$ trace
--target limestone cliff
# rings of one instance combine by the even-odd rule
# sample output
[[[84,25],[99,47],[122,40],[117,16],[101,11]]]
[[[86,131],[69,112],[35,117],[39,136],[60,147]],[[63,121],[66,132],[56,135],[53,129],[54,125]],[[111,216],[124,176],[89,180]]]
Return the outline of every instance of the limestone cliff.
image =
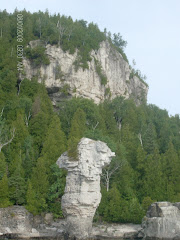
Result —
[[[88,62],[89,69],[84,70],[81,68],[76,69],[74,64],[77,59],[77,51],[72,55],[67,52],[65,52],[59,47],[50,45],[46,45],[46,53],[49,57],[50,63],[49,65],[42,65],[39,67],[34,67],[30,60],[24,58],[23,63],[27,78],[30,79],[34,76],[37,76],[39,82],[44,82],[53,101],[54,105],[61,99],[63,90],[64,89],[68,90],[69,96],[78,96],[94,100],[94,102],[98,104],[108,98],[112,99],[118,96],[124,96],[126,99],[131,97],[135,100],[136,104],[140,104],[145,99],[146,101],[148,88],[137,76],[130,78],[131,70],[129,64],[125,61],[119,52],[106,41],[101,43],[98,51],[92,51],[91,54],[92,61]],[[97,61],[102,69],[102,73],[107,79],[107,84],[103,85],[97,71]],[[33,48],[41,42],[37,40],[29,42],[29,47]]]
[[[110,163],[111,159],[115,154],[108,148],[106,144],[100,141],[96,141],[86,138],[82,138],[78,146],[78,161],[73,161],[68,158],[67,152],[61,155],[57,162],[60,168],[64,168],[68,170],[68,174],[66,178],[66,185],[65,192],[62,198],[62,202],[61,202],[63,213],[66,218],[67,223],[66,228],[67,233],[70,237],[74,237],[74,236],[78,239],[85,239],[91,234],[92,228],[92,223],[95,212],[99,204],[101,199],[100,186],[100,175],[104,166]]]

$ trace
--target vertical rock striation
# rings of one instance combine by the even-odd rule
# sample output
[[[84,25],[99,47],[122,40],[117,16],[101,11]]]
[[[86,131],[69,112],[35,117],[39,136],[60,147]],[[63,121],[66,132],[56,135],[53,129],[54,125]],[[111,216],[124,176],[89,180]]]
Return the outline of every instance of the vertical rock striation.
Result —
[[[99,204],[101,199],[100,186],[100,176],[102,172],[103,167],[110,163],[111,159],[115,154],[110,150],[106,144],[100,141],[96,141],[86,138],[82,138],[78,146],[78,161],[73,161],[68,157],[67,152],[61,155],[57,162],[58,166],[67,170],[68,172],[66,179],[66,184],[65,193],[62,198],[62,207],[63,213],[66,218],[67,222],[66,232],[70,237],[74,237],[74,236],[78,239],[86,239],[92,231],[92,223],[95,212]]]
[[[73,54],[69,54],[68,52],[64,52],[60,47],[50,45],[46,45],[46,53],[50,61],[49,65],[34,66],[30,60],[24,58],[23,63],[27,78],[31,80],[34,75],[38,78],[38,81],[44,83],[46,87],[54,105],[61,101],[63,97],[63,89],[68,90],[68,96],[73,96],[82,97],[94,100],[94,102],[98,104],[106,99],[113,99],[118,96],[122,96],[126,98],[133,98],[137,105],[142,103],[147,98],[148,86],[136,76],[132,76],[132,71],[129,65],[118,51],[110,45],[108,41],[103,41],[97,51],[92,50],[90,54],[92,60],[88,64],[88,69],[83,70],[80,66],[77,70],[74,64],[78,56],[78,50]],[[107,79],[107,82],[104,86],[101,82],[101,79],[96,70],[96,62],[98,62],[102,68],[102,72]],[[29,47],[32,48],[43,42],[36,40],[29,43]]]

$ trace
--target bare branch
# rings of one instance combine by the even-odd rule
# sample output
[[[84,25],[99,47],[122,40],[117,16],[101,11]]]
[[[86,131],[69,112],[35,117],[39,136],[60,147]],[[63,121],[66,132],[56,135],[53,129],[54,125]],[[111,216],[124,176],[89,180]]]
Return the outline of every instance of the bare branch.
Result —
[[[58,19],[57,27],[59,32],[59,46],[60,44],[61,38],[62,38],[66,31],[66,29],[59,21]]]
[[[20,88],[22,83],[24,79],[22,76],[22,73],[19,74],[19,79],[20,81],[18,85],[18,90],[17,94],[19,97],[20,92]]]
[[[3,116],[4,108],[4,106],[1,111],[0,116],[1,118]]]
[[[106,189],[108,193],[109,189],[110,180],[112,176],[119,168],[123,166],[123,162],[119,162],[121,163],[117,163],[115,167],[114,165],[114,168],[110,170],[110,166],[106,169],[103,170],[102,178],[104,178],[106,185]]]
[[[13,139],[15,135],[15,129],[14,127],[11,135],[12,135],[12,136],[10,140],[9,140],[5,143],[0,143],[0,151],[1,153],[1,149],[5,146],[12,142]]]
[[[98,121],[95,126],[91,128],[93,128],[93,130],[94,132],[97,127],[99,123]]]
[[[141,145],[143,149],[143,145],[142,136],[140,132],[138,135],[138,138],[141,144]]]
[[[29,122],[29,121],[32,115],[30,111],[29,112],[28,117],[26,114],[25,119],[25,123],[28,128]]]

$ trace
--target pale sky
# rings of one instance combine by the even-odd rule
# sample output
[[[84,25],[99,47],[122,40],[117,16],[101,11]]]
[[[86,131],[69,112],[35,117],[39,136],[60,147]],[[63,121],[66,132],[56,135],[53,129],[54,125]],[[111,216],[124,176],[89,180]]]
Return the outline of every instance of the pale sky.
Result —
[[[105,28],[113,33],[118,33],[119,31],[128,44],[125,51],[131,65],[133,58],[136,62],[136,66],[141,72],[147,76],[147,83],[149,84],[148,103],[154,104],[163,109],[167,109],[170,115],[180,114],[180,73],[179,75],[180,67],[180,0],[7,0],[9,1],[0,0],[0,9],[3,10],[5,9],[9,12],[13,12],[16,7],[20,10],[25,9],[32,12],[41,10],[42,11],[48,9],[51,14],[58,13],[70,16],[74,19],[83,19],[89,22],[97,23],[101,31]]]

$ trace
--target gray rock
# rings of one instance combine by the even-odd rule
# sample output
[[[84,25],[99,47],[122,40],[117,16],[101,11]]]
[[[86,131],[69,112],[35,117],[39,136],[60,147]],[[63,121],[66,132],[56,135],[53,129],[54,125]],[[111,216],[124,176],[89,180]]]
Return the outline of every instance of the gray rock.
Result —
[[[132,97],[135,101],[137,105],[141,103],[144,98],[146,101],[148,88],[137,76],[130,78],[131,70],[129,65],[118,51],[111,47],[108,41],[105,41],[101,43],[98,51],[92,51],[91,54],[92,61],[88,63],[89,69],[84,70],[80,67],[76,72],[74,64],[77,56],[77,51],[72,55],[67,52],[64,52],[60,47],[48,45],[46,47],[46,52],[50,60],[50,64],[34,67],[28,59],[24,58],[23,63],[27,78],[30,79],[34,76],[38,76],[38,81],[45,83],[54,105],[55,105],[62,100],[60,99],[66,97],[60,92],[65,84],[69,86],[68,96],[78,96],[94,100],[94,102],[98,104],[108,98],[113,99],[118,96],[123,96],[126,98]],[[94,58],[101,63],[102,69],[108,80],[106,86],[102,85],[100,78],[96,71],[96,66]],[[41,44],[39,40],[30,41],[29,47],[34,47]],[[61,69],[59,74],[57,76],[57,69]],[[111,94],[107,94],[107,89],[109,89]]]
[[[44,238],[48,239],[63,239],[63,233],[65,228],[65,224],[64,220],[61,220],[54,222],[51,214],[45,214],[45,216],[34,216],[30,213],[22,206],[11,206],[13,207],[4,208],[0,208],[0,239],[19,239],[17,240],[24,239],[34,239],[32,238],[39,239],[37,238],[42,239]]]
[[[66,178],[66,183],[65,192],[62,198],[61,206],[62,206],[63,213],[66,218],[67,223],[66,230],[70,237],[74,236],[78,239],[86,239],[90,234],[92,230],[92,223],[95,212],[99,204],[101,199],[100,186],[100,176],[102,172],[103,167],[110,163],[111,159],[115,154],[110,150],[106,144],[100,141],[96,141],[86,138],[82,138],[78,146],[78,161],[73,161],[68,157],[67,152],[61,155],[57,162],[57,163],[60,168],[64,168],[68,170],[68,174]]]
[[[14,206],[12,207],[4,208],[0,208],[0,233],[13,233],[11,232],[17,233],[21,233],[25,232],[29,233],[32,231],[33,215],[28,212],[24,207]]]
[[[151,205],[148,210],[146,217],[144,217],[142,225],[144,234],[144,239],[180,239],[180,208],[179,210],[180,203],[174,203],[174,204],[167,202],[156,202]]]
[[[92,234],[91,235],[94,240],[94,238],[97,239],[142,239],[142,236],[139,236],[139,232],[142,230],[141,225],[135,224],[98,224],[95,226],[93,226]]]

